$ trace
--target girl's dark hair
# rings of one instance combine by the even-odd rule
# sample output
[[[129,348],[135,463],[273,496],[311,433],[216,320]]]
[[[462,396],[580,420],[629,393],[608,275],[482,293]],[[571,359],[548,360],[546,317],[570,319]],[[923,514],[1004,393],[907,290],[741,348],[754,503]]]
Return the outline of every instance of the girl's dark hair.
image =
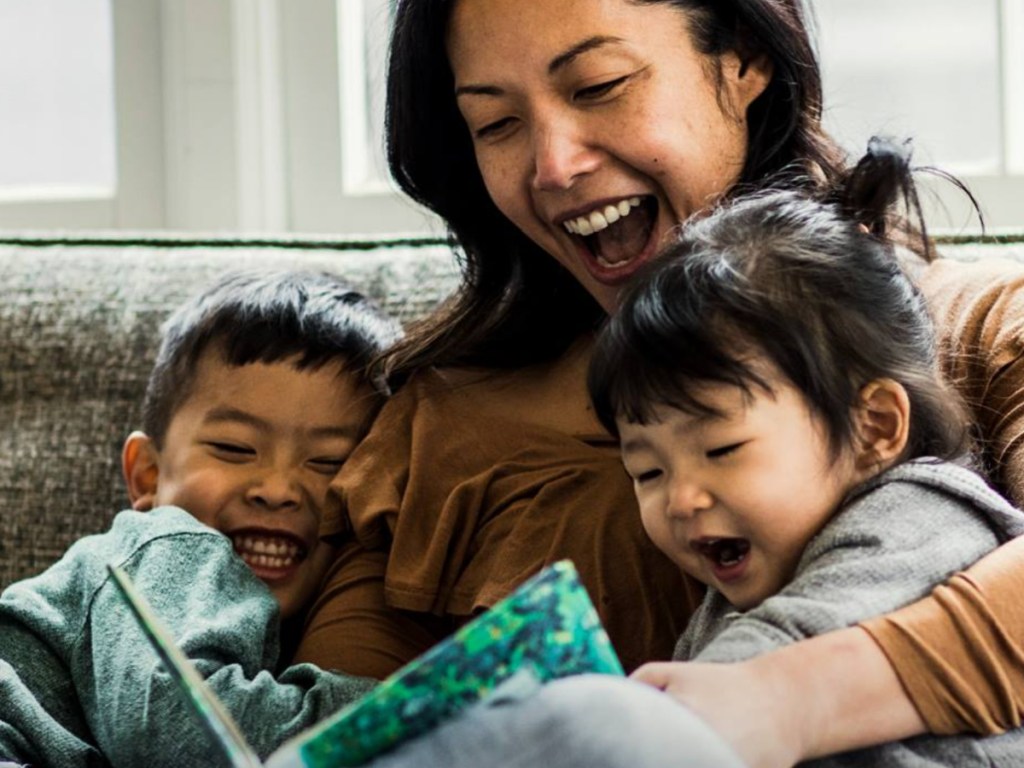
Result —
[[[208,350],[216,350],[226,365],[239,366],[257,362],[274,363],[292,359],[297,370],[314,370],[334,361],[344,363],[346,371],[354,373],[385,395],[384,384],[370,375],[369,362],[401,337],[401,325],[344,280],[328,273],[255,269],[228,273],[179,307],[164,323],[159,351],[147,385],[143,405],[143,428],[160,448],[174,414],[192,394],[200,360]]]
[[[390,50],[386,119],[387,151],[391,172],[403,191],[447,221],[452,245],[459,250],[464,281],[454,297],[439,311],[418,326],[381,363],[396,379],[429,364],[462,364],[513,367],[554,358],[585,331],[596,328],[605,314],[572,276],[496,209],[481,179],[468,130],[456,106],[453,77],[446,53],[446,33],[453,0],[399,0]],[[714,56],[734,49],[745,57],[761,55],[772,61],[773,73],[770,84],[748,109],[749,147],[737,188],[756,188],[785,169],[791,185],[827,188],[842,175],[843,154],[821,128],[821,83],[818,63],[807,31],[801,0],[632,0],[640,4],[670,3],[689,15],[692,40],[700,52]]]
[[[771,389],[750,353],[767,359],[799,390],[826,425],[834,455],[853,440],[852,413],[863,385],[885,377],[904,385],[911,403],[910,435],[904,458],[923,456],[955,458],[968,446],[968,420],[961,401],[942,380],[935,355],[935,338],[923,298],[900,267],[890,233],[898,200],[916,207],[907,147],[873,139],[869,151],[828,203],[791,191],[766,192],[727,203],[709,215],[686,224],[678,240],[625,290],[620,308],[600,335],[587,380],[599,419],[615,434],[617,417],[633,423],[649,423],[659,405],[699,414],[715,413],[695,393],[695,387],[711,382],[733,384],[749,394],[752,387]]]

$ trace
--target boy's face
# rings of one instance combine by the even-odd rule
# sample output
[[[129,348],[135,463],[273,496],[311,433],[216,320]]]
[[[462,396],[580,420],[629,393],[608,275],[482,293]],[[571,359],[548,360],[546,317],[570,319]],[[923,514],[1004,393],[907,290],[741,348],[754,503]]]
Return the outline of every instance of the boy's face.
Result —
[[[750,397],[731,385],[709,385],[696,393],[701,401],[723,413],[721,417],[697,417],[667,406],[656,409],[657,420],[647,425],[619,421],[624,463],[634,483],[644,528],[654,543],[689,574],[720,591],[737,609],[748,610],[779,590],[791,579],[804,548],[835,512],[845,494],[862,478],[848,450],[833,461],[823,421],[810,411],[801,393],[777,375],[767,378],[772,394],[754,386]]]
[[[183,508],[200,521],[230,537],[236,551],[259,578],[267,584],[280,604],[282,617],[289,617],[304,607],[313,596],[330,562],[333,548],[319,541],[318,534],[330,483],[363,434],[378,402],[378,396],[355,376],[344,372],[340,364],[332,363],[318,369],[296,370],[289,361],[233,367],[224,363],[216,353],[206,353],[199,362],[192,393],[173,415],[160,451],[145,435],[133,434],[125,448],[125,471],[135,510],[171,504]]]

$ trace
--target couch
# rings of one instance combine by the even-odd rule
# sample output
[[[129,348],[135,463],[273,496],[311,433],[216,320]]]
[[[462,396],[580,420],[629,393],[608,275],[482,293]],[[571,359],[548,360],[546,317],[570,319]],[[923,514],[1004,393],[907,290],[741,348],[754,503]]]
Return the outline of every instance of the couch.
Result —
[[[0,233],[0,474],[0,587],[45,569],[78,537],[105,529],[116,512],[128,506],[120,471],[120,449],[126,434],[140,426],[141,398],[159,339],[159,326],[172,308],[221,272],[237,267],[266,266],[328,270],[343,275],[404,322],[426,314],[454,289],[459,276],[452,250],[441,240],[426,238],[361,239],[282,239],[184,238],[132,235],[85,237],[11,236]]]
[[[359,239],[238,239],[225,237],[191,238],[132,235],[84,237],[0,235],[0,499],[0,587],[42,570],[55,561],[73,540],[106,527],[115,513],[127,505],[118,465],[122,440],[132,429],[138,428],[142,394],[156,348],[160,323],[177,303],[225,269],[246,266],[277,266],[331,270],[343,274],[404,322],[425,315],[453,290],[458,280],[457,263],[450,248],[442,240],[426,238]],[[974,259],[1002,255],[1024,260],[1024,237],[1010,235],[978,242],[964,237],[945,237],[940,249],[948,257]]]

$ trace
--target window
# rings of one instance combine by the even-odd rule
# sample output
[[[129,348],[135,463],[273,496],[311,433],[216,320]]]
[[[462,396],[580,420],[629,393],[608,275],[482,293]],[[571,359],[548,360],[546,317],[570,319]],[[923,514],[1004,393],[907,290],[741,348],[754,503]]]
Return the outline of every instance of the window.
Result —
[[[99,228],[160,226],[162,213],[162,144],[159,75],[159,0],[5,0],[0,5],[0,179],[0,228]]]
[[[116,186],[112,27],[109,2],[105,0],[81,0],[71,3],[58,0],[8,0],[0,5],[0,110],[5,117],[0,123],[0,196],[6,199],[20,199],[72,197],[113,197]]]
[[[825,92],[826,126],[856,158],[864,150],[868,137],[876,133],[914,137],[916,163],[936,165],[964,179],[977,195],[991,226],[1024,226],[1024,162],[1024,122],[1020,119],[1024,92],[1024,2],[1020,0],[902,0],[898,3],[870,0],[852,3],[841,0],[815,0]],[[939,227],[975,227],[964,197],[946,182],[927,183],[935,193],[929,217]]]
[[[3,0],[0,11],[0,228],[167,228],[197,231],[280,231],[346,233],[443,232],[443,224],[397,192],[384,167],[383,126],[386,51],[395,0]],[[868,136],[878,132],[915,136],[916,160],[945,167],[966,180],[981,201],[990,227],[1024,227],[1024,0],[809,0],[818,24],[825,90],[826,124],[853,155],[862,152]],[[948,184],[937,182],[930,220],[942,228],[975,227],[962,197]]]

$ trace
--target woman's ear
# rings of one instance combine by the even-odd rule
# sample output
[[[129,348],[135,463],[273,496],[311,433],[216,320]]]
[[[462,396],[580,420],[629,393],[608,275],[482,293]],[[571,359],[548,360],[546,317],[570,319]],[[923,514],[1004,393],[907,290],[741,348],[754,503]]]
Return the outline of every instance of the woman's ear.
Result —
[[[122,471],[132,508],[137,511],[148,511],[154,507],[158,483],[158,452],[152,439],[143,432],[135,431],[130,434],[124,444],[122,452]]]
[[[891,379],[877,379],[861,388],[854,421],[855,428],[856,464],[858,469],[876,471],[887,468],[897,461],[903,453],[909,440],[910,408],[909,396],[902,385]]]
[[[734,117],[745,122],[748,109],[751,103],[761,95],[771,81],[773,70],[773,64],[769,57],[763,54],[747,54],[736,51],[731,51],[722,55],[720,61],[722,81],[730,110]]]

